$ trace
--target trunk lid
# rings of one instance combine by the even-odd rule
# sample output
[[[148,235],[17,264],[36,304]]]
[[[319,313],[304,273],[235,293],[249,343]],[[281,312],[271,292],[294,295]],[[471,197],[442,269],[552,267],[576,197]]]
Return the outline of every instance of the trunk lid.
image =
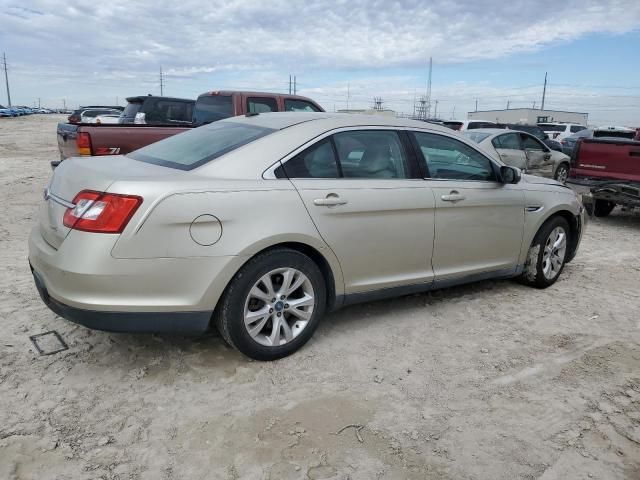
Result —
[[[175,170],[163,167],[136,161],[123,156],[105,156],[103,157],[92,157],[72,158],[64,161],[55,169],[50,183],[44,193],[45,199],[40,208],[39,219],[40,232],[45,241],[57,250],[71,230],[63,224],[64,213],[72,204],[74,198],[81,190],[107,191],[110,185],[117,180],[145,177],[155,177],[172,174],[176,174]]]

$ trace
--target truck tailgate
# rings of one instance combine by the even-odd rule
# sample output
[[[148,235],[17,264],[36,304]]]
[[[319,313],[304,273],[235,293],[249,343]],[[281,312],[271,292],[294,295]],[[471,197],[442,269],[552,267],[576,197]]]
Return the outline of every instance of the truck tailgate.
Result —
[[[141,126],[123,125],[94,125],[90,126],[86,125],[81,127],[81,131],[89,133],[91,140],[91,150],[93,155],[112,155],[125,154],[143,147],[150,144],[179,133],[189,130],[189,127],[175,127],[153,126],[139,125]]]
[[[575,177],[628,180],[640,182],[640,142],[628,140],[584,139],[580,141],[572,171],[570,176]]]

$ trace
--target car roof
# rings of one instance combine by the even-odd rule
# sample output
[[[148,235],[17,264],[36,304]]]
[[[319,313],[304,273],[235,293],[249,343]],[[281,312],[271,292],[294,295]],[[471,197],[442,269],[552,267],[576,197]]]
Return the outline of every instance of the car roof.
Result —
[[[143,101],[150,98],[153,99],[160,99],[172,101],[186,102],[195,103],[195,100],[191,99],[180,98],[174,97],[169,97],[149,95],[140,96],[126,97],[127,102],[131,103],[138,102],[145,102]]]
[[[485,133],[491,135],[499,134],[504,133],[510,133],[517,132],[517,130],[511,129],[488,128],[481,128],[479,129],[473,129],[462,132],[463,136],[464,134],[481,133]]]
[[[313,112],[270,112],[229,118],[219,121],[242,123],[281,130],[301,123],[316,122],[318,127],[327,130],[344,127],[371,126],[408,127],[424,130],[431,130],[450,134],[452,130],[444,126],[426,122],[381,115],[365,115],[341,113]]]

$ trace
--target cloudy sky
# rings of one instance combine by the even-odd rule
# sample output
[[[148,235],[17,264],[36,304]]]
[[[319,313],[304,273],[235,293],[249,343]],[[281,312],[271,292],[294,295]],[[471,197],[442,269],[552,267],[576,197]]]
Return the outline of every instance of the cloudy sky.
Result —
[[[3,0],[0,4],[0,49],[7,54],[13,103],[31,105],[39,99],[44,107],[96,103],[122,103],[125,96],[159,92],[159,67],[166,72],[165,95],[192,98],[205,91],[221,89],[245,89],[287,92],[289,74],[296,74],[299,93],[314,98],[328,110],[370,107],[374,96],[383,97],[385,107],[410,114],[413,110],[414,98],[426,94],[429,56],[434,61],[432,99],[438,100],[438,116],[462,118],[478,104],[479,110],[540,105],[545,70],[550,74],[546,108],[589,112],[590,123],[640,125],[640,0],[535,0],[488,1],[480,0],[399,0],[395,1],[333,0],[306,1],[194,0],[169,1],[115,0],[93,2],[74,0]],[[4,87],[0,86],[0,103],[7,103]]]

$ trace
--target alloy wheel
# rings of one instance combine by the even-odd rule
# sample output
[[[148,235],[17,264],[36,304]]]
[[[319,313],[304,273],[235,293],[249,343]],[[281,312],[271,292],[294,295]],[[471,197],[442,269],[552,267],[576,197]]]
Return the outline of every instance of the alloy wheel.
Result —
[[[543,273],[546,279],[551,280],[555,278],[559,274],[565,260],[567,243],[567,235],[565,229],[561,225],[552,230],[545,243],[544,248],[542,264]]]
[[[244,312],[244,325],[250,336],[259,344],[270,347],[280,346],[291,342],[304,330],[312,316],[315,304],[315,293],[310,279],[302,272],[293,268],[278,268],[267,273],[258,279],[250,290],[245,301]]]

